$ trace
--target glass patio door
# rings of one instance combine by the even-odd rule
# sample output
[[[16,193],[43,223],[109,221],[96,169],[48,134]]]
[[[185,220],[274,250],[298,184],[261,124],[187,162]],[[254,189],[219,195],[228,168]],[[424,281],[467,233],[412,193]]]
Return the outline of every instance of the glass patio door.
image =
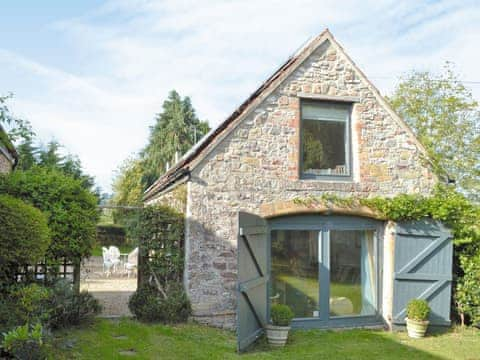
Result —
[[[321,321],[342,317],[350,317],[370,315],[375,315],[377,302],[376,295],[377,282],[376,275],[376,249],[373,230],[298,230],[280,229],[271,231],[271,272],[270,303],[288,304],[292,309],[297,319],[308,319],[315,318]]]
[[[347,230],[331,230],[328,235],[329,239],[329,311],[330,317],[345,316],[375,315],[376,309],[376,250],[373,231]]]
[[[321,232],[317,230],[275,230],[271,232],[271,280],[270,299],[272,303],[277,303],[286,304],[290,306],[295,314],[295,318],[303,318],[318,317],[320,308],[319,295],[320,286],[319,281],[319,274],[322,252],[318,250],[321,249]]]

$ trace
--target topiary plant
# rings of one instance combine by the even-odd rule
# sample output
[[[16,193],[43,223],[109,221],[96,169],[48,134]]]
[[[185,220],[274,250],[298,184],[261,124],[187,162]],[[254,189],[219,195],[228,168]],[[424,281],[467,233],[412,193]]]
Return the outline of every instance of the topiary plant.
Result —
[[[276,305],[272,305],[270,312],[273,325],[280,326],[289,326],[291,322],[294,317],[294,314],[290,307],[286,305],[282,304],[274,304]]]
[[[419,321],[423,321],[427,320],[430,312],[430,308],[427,301],[422,299],[411,299],[407,305],[407,316],[409,320]]]

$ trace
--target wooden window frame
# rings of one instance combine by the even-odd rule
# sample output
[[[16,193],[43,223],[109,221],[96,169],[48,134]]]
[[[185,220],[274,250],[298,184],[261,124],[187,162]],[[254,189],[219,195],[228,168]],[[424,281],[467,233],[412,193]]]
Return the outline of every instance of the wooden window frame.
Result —
[[[312,180],[335,181],[345,181],[349,182],[353,181],[353,167],[352,144],[352,133],[351,126],[352,122],[351,120],[352,116],[353,102],[347,101],[336,101],[302,97],[304,98],[300,98],[299,121],[299,158],[298,175],[300,180]],[[302,111],[304,103],[313,104],[320,104],[337,105],[343,107],[348,107],[345,131],[345,155],[347,174],[343,175],[335,174],[330,175],[326,174],[316,175],[309,175],[304,173],[303,168],[303,154],[304,152],[302,139],[303,137],[303,116]]]

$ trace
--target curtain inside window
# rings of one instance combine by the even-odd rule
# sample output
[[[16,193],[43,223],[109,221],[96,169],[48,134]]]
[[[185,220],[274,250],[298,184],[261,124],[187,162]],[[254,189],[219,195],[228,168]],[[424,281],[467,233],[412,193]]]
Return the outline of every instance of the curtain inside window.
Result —
[[[361,252],[361,258],[362,304],[361,315],[370,315],[375,313],[376,295],[376,281],[375,260],[374,237],[374,231],[365,231],[362,237]]]

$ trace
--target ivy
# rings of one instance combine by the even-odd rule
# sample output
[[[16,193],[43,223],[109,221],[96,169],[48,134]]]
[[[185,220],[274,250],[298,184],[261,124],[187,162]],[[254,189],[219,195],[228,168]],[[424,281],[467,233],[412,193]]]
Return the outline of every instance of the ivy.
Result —
[[[452,230],[455,246],[471,245],[476,248],[480,245],[480,206],[474,204],[464,196],[447,185],[438,185],[430,196],[401,194],[394,197],[374,197],[370,198],[352,197],[342,197],[332,194],[327,194],[317,197],[298,198],[294,199],[294,203],[309,206],[320,204],[327,206],[333,205],[348,208],[364,206],[377,213],[379,218],[397,221],[419,220],[428,217],[441,221]]]
[[[330,194],[326,194],[318,197],[296,198],[293,203],[309,206],[315,205],[334,206],[349,208],[367,207],[377,214],[378,218],[395,221],[419,220],[428,217],[442,222],[452,231],[453,241],[456,248],[455,255],[455,272],[457,276],[457,282],[454,296],[458,313],[463,325],[467,317],[473,323],[480,323],[480,289],[478,285],[480,281],[480,206],[471,202],[465,196],[446,185],[441,184],[436,187],[430,196],[401,194],[391,198],[381,197],[364,198],[358,197],[340,197]]]

